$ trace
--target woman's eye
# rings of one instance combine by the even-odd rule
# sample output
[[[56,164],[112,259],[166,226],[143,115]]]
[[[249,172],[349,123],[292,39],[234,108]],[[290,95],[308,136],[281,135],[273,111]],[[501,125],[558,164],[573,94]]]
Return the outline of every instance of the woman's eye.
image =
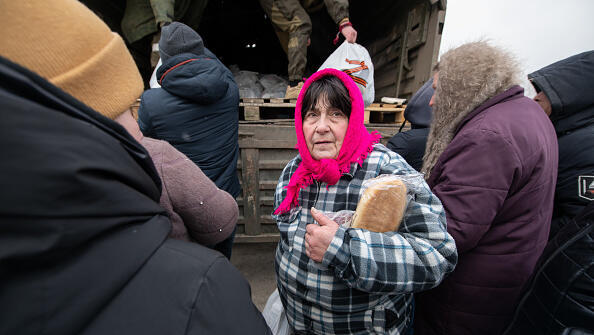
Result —
[[[313,112],[307,112],[305,116],[306,118],[310,118],[318,116],[317,115],[317,113]]]
[[[335,117],[341,117],[345,116],[344,113],[343,113],[340,111],[333,111],[331,115]]]

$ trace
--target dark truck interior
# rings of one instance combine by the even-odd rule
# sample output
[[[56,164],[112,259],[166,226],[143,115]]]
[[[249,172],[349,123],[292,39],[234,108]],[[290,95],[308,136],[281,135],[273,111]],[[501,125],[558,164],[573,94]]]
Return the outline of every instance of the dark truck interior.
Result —
[[[350,1],[350,19],[358,33],[357,42],[367,48],[374,62],[375,72],[376,101],[383,96],[409,98],[430,76],[431,68],[436,61],[445,13],[445,0],[380,0],[372,1]],[[263,74],[272,73],[286,77],[287,73],[287,58],[281,47],[271,24],[257,0],[210,0],[205,8],[198,30],[208,48],[215,53],[224,64],[228,66],[235,64],[242,70],[256,71]],[[308,50],[308,65],[305,76],[315,72],[336,47],[332,42],[337,32],[337,27],[323,7],[316,11],[309,13],[313,27],[310,46]],[[81,0],[95,12],[115,31],[121,33],[121,21],[125,8],[125,1],[111,0]],[[150,36],[140,41],[128,46],[147,84],[151,73],[150,64],[150,44],[151,40]],[[342,35],[339,44],[343,41]]]

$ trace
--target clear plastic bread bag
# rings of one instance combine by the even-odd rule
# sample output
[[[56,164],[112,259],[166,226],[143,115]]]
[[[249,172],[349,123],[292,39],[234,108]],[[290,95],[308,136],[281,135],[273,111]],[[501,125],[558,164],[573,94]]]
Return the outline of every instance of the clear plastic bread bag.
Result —
[[[338,212],[326,212],[325,215],[345,228],[360,228],[378,232],[397,231],[408,206],[408,203],[425,183],[422,174],[416,173],[415,174],[399,175],[387,174],[366,180],[362,183],[362,194],[359,200],[356,211],[343,210]]]

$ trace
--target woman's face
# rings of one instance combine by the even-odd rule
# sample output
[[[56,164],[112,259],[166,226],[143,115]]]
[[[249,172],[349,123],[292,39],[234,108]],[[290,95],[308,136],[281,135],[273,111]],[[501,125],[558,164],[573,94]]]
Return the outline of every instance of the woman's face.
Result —
[[[348,126],[348,117],[340,109],[330,106],[326,97],[323,96],[318,99],[317,104],[313,109],[307,111],[303,120],[303,132],[307,146],[312,157],[317,160],[326,159],[333,159],[337,158],[344,140]]]

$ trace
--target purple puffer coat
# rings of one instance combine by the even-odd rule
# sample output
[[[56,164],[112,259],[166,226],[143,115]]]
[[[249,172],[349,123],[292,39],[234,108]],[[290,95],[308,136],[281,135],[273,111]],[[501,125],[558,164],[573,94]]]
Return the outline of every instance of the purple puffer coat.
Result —
[[[515,86],[488,100],[469,114],[459,125],[453,139],[439,158],[431,173],[428,183],[444,205],[447,215],[447,230],[454,237],[459,255],[457,267],[437,288],[421,294],[417,298],[417,312],[415,316],[415,334],[500,334],[513,314],[519,296],[547,242],[551,219],[558,160],[557,140],[552,124],[540,107],[524,95],[521,87]]]

